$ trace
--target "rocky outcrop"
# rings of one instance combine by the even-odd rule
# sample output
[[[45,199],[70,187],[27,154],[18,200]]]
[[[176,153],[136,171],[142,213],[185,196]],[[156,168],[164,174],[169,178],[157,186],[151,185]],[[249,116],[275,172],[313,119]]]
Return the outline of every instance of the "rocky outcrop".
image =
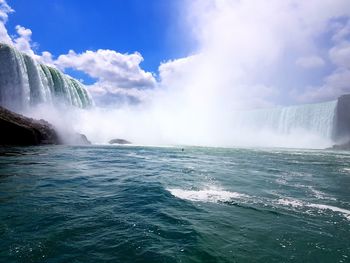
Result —
[[[330,148],[328,149],[335,150],[343,150],[350,151],[350,141],[346,142],[348,143],[338,144],[334,145]]]
[[[76,133],[72,135],[71,134],[71,139],[69,143],[67,144],[74,145],[91,145],[91,143],[84,134]]]
[[[80,137],[80,141],[79,139],[80,143],[80,144],[89,145],[91,145],[92,144],[84,134],[78,134]]]
[[[124,139],[113,139],[109,141],[109,144],[130,144],[132,143]]]
[[[350,94],[345,94],[347,95],[343,95],[338,98],[336,110],[335,115],[334,124],[333,139],[337,142],[342,141],[346,141],[350,139]]]
[[[44,120],[35,120],[21,115],[8,110],[0,106],[0,145],[35,145],[56,144],[60,144],[61,142],[57,133],[49,123]]]

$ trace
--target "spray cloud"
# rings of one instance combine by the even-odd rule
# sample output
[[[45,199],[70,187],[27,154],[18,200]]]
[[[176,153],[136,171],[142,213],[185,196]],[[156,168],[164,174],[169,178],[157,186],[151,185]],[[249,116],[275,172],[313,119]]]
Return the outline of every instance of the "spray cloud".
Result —
[[[317,132],[306,132],[301,125],[288,129],[288,134],[281,134],[273,127],[263,127],[257,130],[254,124],[243,124],[241,120],[247,118],[243,110],[271,107],[294,102],[316,102],[322,100],[330,100],[347,91],[339,83],[340,69],[344,80],[350,74],[348,69],[336,55],[348,53],[340,51],[348,47],[350,4],[347,0],[325,1],[263,1],[197,0],[193,1],[182,1],[186,29],[197,44],[192,53],[187,57],[162,63],[159,68],[159,81],[155,81],[154,77],[138,67],[143,58],[138,53],[132,54],[134,64],[125,59],[125,69],[129,69],[131,79],[136,80],[132,89],[123,78],[123,85],[118,84],[120,71],[113,71],[114,77],[110,79],[103,69],[91,72],[91,68],[85,65],[83,59],[87,54],[90,62],[94,59],[107,59],[125,58],[118,53],[97,51],[81,54],[71,53],[59,57],[53,64],[60,68],[75,67],[99,79],[96,73],[101,72],[102,78],[89,89],[95,97],[105,94],[134,97],[142,102],[136,105],[128,103],[117,103],[108,107],[98,107],[88,111],[74,110],[68,112],[66,117],[74,128],[88,136],[93,142],[104,143],[113,138],[120,137],[142,144],[183,144],[233,146],[233,145],[266,146],[323,147],[330,142]],[[312,72],[327,65],[333,68],[324,81],[311,81],[311,85],[303,81],[301,70]],[[44,116],[43,110],[32,114],[54,121],[50,116]],[[330,35],[332,40],[319,42],[325,35]],[[103,67],[104,63],[94,63]],[[110,67],[111,63],[105,63],[106,67]],[[297,79],[301,81],[289,81]]]

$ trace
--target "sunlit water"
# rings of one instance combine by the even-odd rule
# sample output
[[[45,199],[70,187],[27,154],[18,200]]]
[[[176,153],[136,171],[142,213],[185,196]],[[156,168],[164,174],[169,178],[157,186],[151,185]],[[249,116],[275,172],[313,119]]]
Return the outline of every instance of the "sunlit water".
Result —
[[[0,160],[0,262],[256,262],[350,262],[350,152],[338,152],[266,149],[185,148],[127,147],[100,146],[82,147],[56,146],[52,147],[1,148]]]

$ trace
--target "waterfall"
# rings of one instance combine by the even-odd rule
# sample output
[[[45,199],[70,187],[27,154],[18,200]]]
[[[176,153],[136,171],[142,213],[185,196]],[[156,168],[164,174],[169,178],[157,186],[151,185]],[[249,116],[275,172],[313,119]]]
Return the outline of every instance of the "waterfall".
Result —
[[[15,110],[22,110],[34,105],[41,103],[46,103],[53,104],[58,102],[82,108],[92,106],[93,102],[88,92],[81,83],[56,69],[39,63],[31,57],[20,52],[11,46],[4,44],[0,44],[0,105]]]
[[[290,134],[296,131],[305,131],[309,133],[315,134],[325,138],[331,139],[333,135],[335,126],[335,117],[337,104],[337,100],[322,103],[285,107],[281,107],[269,109],[254,110],[237,113],[235,121],[238,126],[251,129],[264,130],[269,130],[281,134]]]

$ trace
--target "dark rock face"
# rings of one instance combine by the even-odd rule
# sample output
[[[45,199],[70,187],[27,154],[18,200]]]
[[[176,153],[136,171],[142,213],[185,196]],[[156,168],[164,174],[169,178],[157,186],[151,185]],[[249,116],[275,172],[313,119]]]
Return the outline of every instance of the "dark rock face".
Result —
[[[350,151],[350,141],[346,142],[348,143],[338,144],[334,145],[330,148],[328,149],[335,150],[343,150]]]
[[[49,123],[44,120],[35,120],[10,111],[0,106],[0,145],[35,145],[56,144],[60,144],[61,142],[57,133]]]
[[[333,139],[336,141],[346,141],[350,139],[350,94],[346,94],[348,95],[343,95],[340,97],[338,99],[335,115],[335,123],[333,135]]]
[[[84,134],[76,133],[72,136],[74,137],[73,139],[73,143],[71,144],[76,145],[91,145],[91,143]]]
[[[81,144],[87,145],[91,145],[91,143],[84,134],[78,134],[80,137]]]
[[[109,141],[109,144],[130,144],[132,143],[128,141],[123,139],[113,139]]]

